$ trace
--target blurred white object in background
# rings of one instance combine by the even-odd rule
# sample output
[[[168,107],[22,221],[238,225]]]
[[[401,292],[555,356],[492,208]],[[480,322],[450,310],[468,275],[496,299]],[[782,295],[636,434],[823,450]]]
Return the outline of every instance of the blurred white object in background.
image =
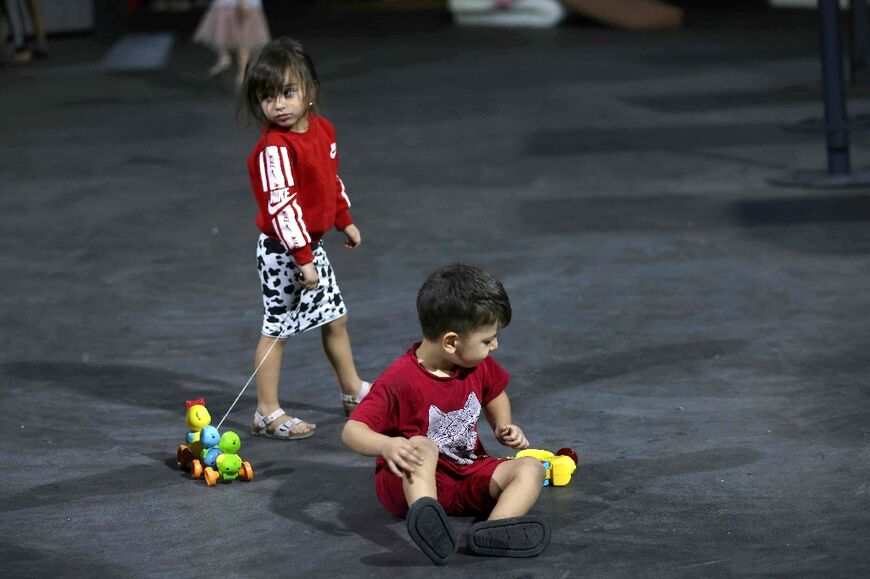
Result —
[[[540,28],[552,27],[561,22],[565,15],[565,8],[556,0],[448,0],[448,8],[457,24],[471,26],[525,27]]]
[[[782,8],[798,8],[815,9],[817,6],[818,0],[768,0],[771,6]],[[840,5],[841,9],[847,9],[849,5],[849,0],[840,0]]]

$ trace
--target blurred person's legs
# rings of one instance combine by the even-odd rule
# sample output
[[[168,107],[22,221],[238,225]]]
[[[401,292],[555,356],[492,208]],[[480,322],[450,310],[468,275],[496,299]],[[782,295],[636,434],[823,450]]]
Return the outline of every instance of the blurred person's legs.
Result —
[[[44,19],[44,14],[41,0],[28,0],[30,12],[36,38],[36,44],[33,52],[37,56],[43,56],[47,55],[48,46],[47,35]]]
[[[239,48],[238,53],[236,84],[240,88],[244,81],[245,71],[250,58],[251,51],[247,49]]]
[[[22,0],[5,0],[4,4],[11,33],[14,50],[12,61],[16,63],[27,63],[32,59],[32,55],[27,46],[25,36],[24,6],[22,4]]]
[[[12,48],[8,41],[10,32],[4,5],[0,2],[0,48],[0,62],[5,62],[11,59],[12,52]]]
[[[229,68],[232,63],[230,52],[226,49],[217,49],[216,51],[218,56],[217,60],[213,66],[209,68],[208,73],[211,76],[217,76]]]
[[[199,23],[193,35],[193,41],[203,45],[214,51],[217,56],[217,60],[208,70],[209,76],[217,76],[231,68],[232,64],[231,52],[238,46],[238,38],[237,9],[232,6],[217,4],[212,4],[206,11]]]

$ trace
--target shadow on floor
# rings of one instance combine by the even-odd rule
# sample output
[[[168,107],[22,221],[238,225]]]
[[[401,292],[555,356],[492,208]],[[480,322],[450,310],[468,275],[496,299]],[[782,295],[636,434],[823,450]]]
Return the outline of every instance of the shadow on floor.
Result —
[[[682,230],[688,232],[708,232],[723,228],[742,228],[753,238],[796,252],[835,255],[862,255],[870,252],[870,228],[865,227],[870,218],[870,194],[843,195],[835,194],[811,197],[762,199],[720,200],[709,197],[664,193],[658,195],[635,197],[534,200],[519,203],[515,216],[522,226],[543,234],[583,234],[593,232],[669,232]]]
[[[10,382],[19,386],[36,387],[56,387],[78,395],[90,396],[136,407],[152,408],[182,412],[184,396],[192,397],[224,390],[216,387],[214,379],[167,370],[130,365],[40,361],[14,361],[0,364],[0,374],[8,378]],[[170,397],[166,396],[167,391],[174,394]]]

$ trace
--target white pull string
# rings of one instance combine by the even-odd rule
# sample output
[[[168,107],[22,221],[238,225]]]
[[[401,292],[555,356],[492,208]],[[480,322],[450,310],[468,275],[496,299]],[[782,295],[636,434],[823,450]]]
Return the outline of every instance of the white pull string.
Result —
[[[216,428],[220,429],[221,426],[249,385],[254,378],[257,372],[268,357],[275,345],[281,339],[279,331],[279,337],[276,337],[264,356],[251,375],[244,386],[226,412],[218,424]]]
[[[284,328],[282,324],[277,336],[245,384],[218,424],[216,428],[220,429],[221,426],[256,375],[258,371],[268,357],[274,347],[281,338]],[[299,310],[302,304],[303,298],[302,294],[306,291],[311,291],[301,286],[300,291],[299,300],[294,309],[294,313]],[[286,325],[291,319],[289,311],[288,316],[285,322]],[[318,286],[315,286],[315,290],[320,284],[318,279]]]

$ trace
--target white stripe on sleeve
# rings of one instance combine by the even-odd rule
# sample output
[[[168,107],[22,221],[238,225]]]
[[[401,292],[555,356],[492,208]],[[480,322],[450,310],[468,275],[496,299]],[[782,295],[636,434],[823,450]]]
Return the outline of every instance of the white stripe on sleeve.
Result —
[[[302,212],[301,208],[298,204],[297,200],[294,195],[292,202],[292,206],[294,210],[294,214],[300,231],[304,237],[306,243],[310,243],[311,241],[310,235],[308,233],[303,220],[302,219]]]
[[[340,194],[344,199],[347,204],[348,209],[349,208],[351,207],[351,203],[347,194],[346,191],[344,184],[340,177],[336,176],[340,184],[341,188]]]
[[[275,146],[267,146],[264,152],[266,159],[267,172],[268,176],[268,186],[269,190],[281,189],[287,187],[279,151],[279,147]]]
[[[294,182],[292,174],[291,165],[289,161],[288,155],[286,147],[280,147],[281,156],[284,167],[284,173],[286,176],[287,181],[286,186],[289,187],[294,187]]]
[[[265,163],[265,152],[261,151],[259,158],[259,165],[262,191],[265,192],[268,190],[268,185],[266,176]]]
[[[302,220],[302,214],[301,209],[295,199],[287,207],[276,215],[273,220],[273,227],[287,249],[291,250],[303,247],[310,243],[310,237]]]
[[[260,168],[263,181],[264,191],[268,190],[269,194],[268,207],[270,215],[275,215],[286,206],[294,193],[292,189],[294,182],[287,148],[279,146],[268,146],[263,150]]]

